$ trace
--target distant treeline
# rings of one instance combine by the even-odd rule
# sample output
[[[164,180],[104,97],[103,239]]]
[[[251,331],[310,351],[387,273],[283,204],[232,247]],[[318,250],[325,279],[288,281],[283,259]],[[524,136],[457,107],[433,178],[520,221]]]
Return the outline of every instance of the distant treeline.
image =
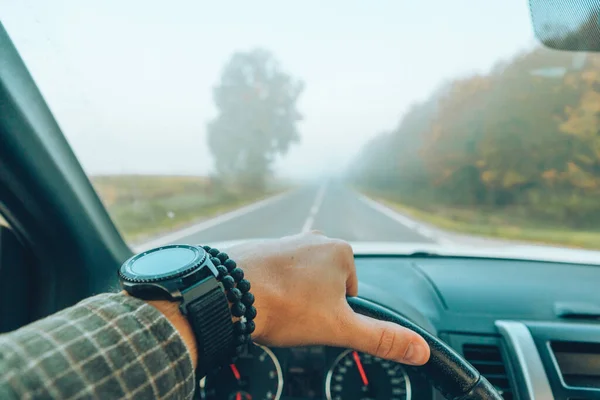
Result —
[[[495,66],[489,73],[464,77],[445,84],[423,102],[413,105],[393,131],[378,135],[363,149],[350,172],[355,183],[364,188],[387,193],[397,199],[413,206],[469,208],[494,211],[503,210],[545,223],[573,228],[598,229],[600,225],[600,55],[564,52],[536,48]]]

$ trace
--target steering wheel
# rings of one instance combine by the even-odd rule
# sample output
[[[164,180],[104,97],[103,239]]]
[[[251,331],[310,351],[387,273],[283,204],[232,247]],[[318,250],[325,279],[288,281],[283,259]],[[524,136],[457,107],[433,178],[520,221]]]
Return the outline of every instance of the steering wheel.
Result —
[[[356,297],[348,297],[348,302],[355,312],[377,319],[392,322],[414,331],[423,337],[429,345],[431,350],[431,355],[429,360],[425,365],[417,367],[411,367],[425,376],[433,386],[437,388],[448,400],[503,400],[502,396],[498,393],[494,386],[461,356],[448,345],[425,330],[398,314],[383,307],[364,299]]]

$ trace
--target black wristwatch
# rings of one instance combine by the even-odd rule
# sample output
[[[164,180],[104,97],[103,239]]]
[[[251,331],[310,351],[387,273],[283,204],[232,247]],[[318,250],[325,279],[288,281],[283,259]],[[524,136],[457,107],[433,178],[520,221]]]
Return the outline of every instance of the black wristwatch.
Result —
[[[219,259],[214,257],[202,247],[187,245],[168,245],[140,253],[127,260],[120,268],[118,273],[122,287],[132,296],[148,300],[164,299],[180,302],[180,310],[188,319],[197,341],[198,359],[197,376],[201,378],[211,369],[229,363],[236,352],[236,343],[232,318],[226,293],[220,281],[222,277],[218,269]]]

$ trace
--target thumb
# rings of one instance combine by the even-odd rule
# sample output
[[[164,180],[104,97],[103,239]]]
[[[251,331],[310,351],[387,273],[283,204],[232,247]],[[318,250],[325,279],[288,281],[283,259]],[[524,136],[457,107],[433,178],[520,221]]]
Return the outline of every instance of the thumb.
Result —
[[[408,329],[396,324],[390,322],[377,320],[369,317],[358,314],[351,310],[344,328],[344,333],[339,337],[344,341],[341,345],[382,358],[406,364],[417,365],[422,365],[428,361],[430,354],[430,350],[426,341],[418,334]]]

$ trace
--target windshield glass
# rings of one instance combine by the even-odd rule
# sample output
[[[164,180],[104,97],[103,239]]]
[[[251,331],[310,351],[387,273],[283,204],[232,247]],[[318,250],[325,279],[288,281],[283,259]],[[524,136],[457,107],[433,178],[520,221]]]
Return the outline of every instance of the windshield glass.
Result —
[[[351,241],[478,245],[529,242],[565,247],[600,248],[600,57],[592,53],[549,50],[534,39],[527,1],[434,0],[423,2],[395,1],[212,2],[84,1],[2,0],[2,21],[118,229],[130,245],[182,242],[200,243],[253,238],[271,238],[315,229]]]

